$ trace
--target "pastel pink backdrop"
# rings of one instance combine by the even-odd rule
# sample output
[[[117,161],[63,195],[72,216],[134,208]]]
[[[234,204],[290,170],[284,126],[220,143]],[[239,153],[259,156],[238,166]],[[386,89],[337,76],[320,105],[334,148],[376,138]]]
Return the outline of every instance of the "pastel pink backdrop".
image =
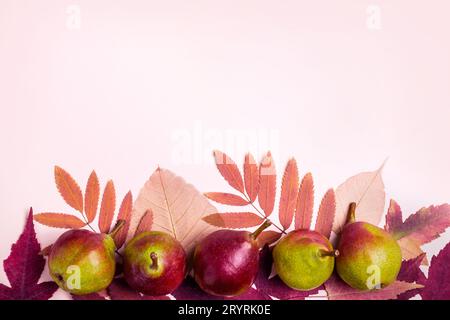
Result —
[[[95,168],[102,181],[113,178],[120,198],[129,188],[135,196],[157,165],[171,169],[203,191],[226,190],[227,186],[216,171],[212,157],[205,158],[215,147],[224,149],[241,161],[244,149],[252,149],[259,157],[265,149],[274,149],[280,173],[289,156],[297,157],[301,173],[313,171],[318,196],[356,173],[377,168],[389,156],[384,175],[388,198],[396,198],[408,215],[421,207],[450,201],[450,150],[450,58],[450,4],[447,0],[417,1],[324,1],[136,1],[48,1],[0,0],[0,200],[0,259],[6,258],[23,225],[26,209],[32,205],[35,210],[70,211],[57,194],[53,179],[53,167],[56,163],[68,170],[83,186],[91,170]],[[380,8],[381,28],[374,30],[367,26],[369,4]],[[38,237],[44,245],[51,243],[61,231],[37,225]],[[70,4],[81,10],[79,30],[68,25]],[[450,239],[449,232],[425,248],[429,254],[435,254]],[[241,132],[259,135],[256,140],[242,139]],[[180,161],[180,148],[189,154]],[[222,141],[225,136],[232,140],[227,144]],[[0,282],[7,280],[0,272]]]

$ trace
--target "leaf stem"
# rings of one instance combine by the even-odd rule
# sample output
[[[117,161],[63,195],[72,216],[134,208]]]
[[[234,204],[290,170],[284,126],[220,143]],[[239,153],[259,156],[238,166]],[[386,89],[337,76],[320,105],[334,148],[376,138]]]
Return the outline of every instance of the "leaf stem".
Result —
[[[84,212],[81,212],[82,217],[87,226],[95,233],[97,233],[97,232],[91,225],[88,221],[87,217],[85,216]]]
[[[257,214],[261,216],[264,219],[277,228],[281,233],[286,234],[285,230],[280,227],[276,224],[272,222],[269,218],[265,216],[265,214],[260,211],[254,204],[250,199],[245,193],[242,193],[242,194],[244,197],[252,207],[256,210]]]

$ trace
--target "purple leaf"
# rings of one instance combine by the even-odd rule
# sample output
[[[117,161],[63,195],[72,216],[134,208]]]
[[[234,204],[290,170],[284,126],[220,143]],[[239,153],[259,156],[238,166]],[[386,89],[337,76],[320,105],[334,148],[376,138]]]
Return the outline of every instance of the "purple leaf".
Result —
[[[422,285],[425,285],[427,280],[423,272],[421,271],[420,266],[426,254],[421,254],[421,255],[413,259],[408,260],[403,262],[397,280],[408,282],[415,282]],[[412,290],[408,291],[399,295],[397,299],[400,300],[407,300],[413,297],[421,292],[422,288]]]
[[[449,267],[450,261],[450,243],[448,243],[439,253],[437,256],[433,256],[429,270],[428,275],[428,279],[424,288],[421,293],[422,299],[427,300],[450,300],[450,271]]]

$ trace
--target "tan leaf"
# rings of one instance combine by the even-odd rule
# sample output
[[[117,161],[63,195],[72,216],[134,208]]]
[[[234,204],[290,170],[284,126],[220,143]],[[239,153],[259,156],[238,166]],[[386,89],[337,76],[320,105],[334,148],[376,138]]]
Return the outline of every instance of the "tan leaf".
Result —
[[[264,212],[267,218],[273,211],[275,202],[276,188],[276,171],[274,162],[272,156],[269,151],[263,158],[260,165],[259,170],[259,181],[260,183],[258,195],[258,201],[261,208]]]
[[[208,201],[206,197],[180,177],[168,170],[158,168],[152,175],[141,190],[134,204],[128,237],[134,234],[139,223],[145,212],[150,208],[153,212],[153,225],[152,230],[156,230],[163,231],[170,234],[180,242],[188,252],[192,249],[195,244],[205,236],[216,229],[202,220],[204,216],[217,212],[217,209]]]
[[[216,150],[213,154],[215,158],[216,165],[219,171],[225,180],[235,189],[244,194],[244,186],[242,177],[240,172],[235,162],[229,157],[226,154]]]
[[[324,196],[320,205],[316,222],[315,230],[323,235],[328,238],[330,237],[332,229],[336,208],[335,194],[333,189],[329,189]]]
[[[379,225],[384,212],[385,202],[385,196],[384,183],[382,177],[383,164],[378,170],[371,172],[366,172],[358,174],[348,179],[336,189],[336,213],[333,228],[334,232],[339,233],[347,219],[348,207],[351,202],[356,202],[356,220],[368,222],[375,225]]]
[[[153,222],[153,213],[151,209],[148,209],[144,214],[140,220],[137,227],[135,232],[134,235],[136,235],[142,232],[148,231],[152,230]]]
[[[238,195],[228,193],[216,192],[211,192],[203,194],[207,197],[207,198],[216,202],[219,203],[227,205],[236,206],[244,206],[249,204],[249,202]]]
[[[284,229],[284,230],[288,229],[292,222],[294,215],[295,208],[297,201],[297,197],[299,189],[299,180],[297,164],[295,159],[290,159],[287,164],[285,170],[282,180],[281,193],[279,207],[279,218],[280,222]]]
[[[280,238],[282,234],[279,232],[270,230],[268,231],[263,231],[257,238],[258,245],[261,249],[262,248],[266,245],[270,245],[275,242]]]
[[[34,216],[34,220],[42,224],[50,227],[68,229],[78,229],[83,227],[87,224],[80,219],[74,216],[69,214],[57,213],[40,213],[35,215]]]
[[[85,194],[84,207],[84,211],[86,215],[87,219],[89,223],[94,220],[97,213],[100,192],[99,181],[95,171],[92,171],[89,177],[86,188]]]
[[[117,248],[121,248],[124,243],[125,242],[129,227],[130,223],[131,214],[132,208],[132,195],[130,190],[125,196],[121,204],[118,215],[117,220],[123,220],[126,222],[125,223],[121,229],[114,235],[114,240]]]
[[[245,157],[244,166],[244,179],[246,192],[251,202],[255,201],[258,194],[259,186],[259,174],[258,165],[255,160],[252,154],[247,153]]]
[[[406,237],[398,240],[397,241],[401,249],[402,253],[402,258],[405,260],[409,260],[415,258],[420,255],[424,253],[420,246],[420,243],[418,243],[411,238]],[[428,261],[426,255],[425,255],[423,259],[421,264],[424,265],[428,265]]]
[[[58,190],[61,195],[67,204],[76,210],[82,213],[83,211],[83,199],[82,192],[79,186],[76,181],[72,178],[70,174],[63,169],[58,166],[54,166],[54,172],[55,182]]]
[[[107,182],[104,190],[100,210],[100,214],[98,224],[100,232],[104,233],[108,233],[110,230],[114,215],[116,198],[115,193],[115,188],[112,180]]]
[[[296,210],[295,215],[295,229],[307,229],[311,228],[312,217],[313,213],[314,203],[314,185],[313,178],[311,173],[307,173],[303,178],[301,183],[297,200]]]
[[[237,212],[235,213],[215,213],[204,217],[203,220],[208,223],[214,226],[221,228],[227,228],[234,229],[247,228],[257,226],[263,223],[264,219],[257,215],[251,212]]]

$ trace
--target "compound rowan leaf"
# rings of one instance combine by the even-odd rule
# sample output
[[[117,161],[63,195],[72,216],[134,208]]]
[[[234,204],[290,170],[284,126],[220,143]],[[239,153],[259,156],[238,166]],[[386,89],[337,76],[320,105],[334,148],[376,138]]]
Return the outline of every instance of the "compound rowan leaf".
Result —
[[[209,199],[222,204],[234,206],[244,206],[249,204],[249,202],[238,195],[228,193],[216,192],[211,192],[203,194]]]
[[[87,219],[89,223],[95,219],[97,212],[100,192],[99,181],[95,171],[92,171],[88,179],[85,192],[84,205],[84,211]]]
[[[144,214],[139,222],[135,232],[134,234],[136,235],[142,232],[149,231],[152,229],[153,221],[153,211],[150,209],[148,209]]]
[[[50,227],[68,229],[78,229],[83,227],[87,224],[75,216],[69,214],[59,213],[40,213],[35,215],[34,216],[34,220],[42,224]]]
[[[77,182],[73,179],[71,175],[59,166],[54,166],[54,172],[55,182],[58,190],[60,194],[67,204],[79,212],[83,212],[83,197],[82,192]]]
[[[0,300],[49,300],[58,288],[55,282],[46,282],[38,283],[44,269],[45,261],[44,257],[40,253],[41,247],[36,238],[33,221],[33,214],[31,208],[23,231],[16,243],[12,245],[9,257],[3,262],[4,270],[11,286],[10,288],[3,284],[0,284]]]
[[[295,214],[295,229],[309,229],[311,226],[314,204],[314,185],[313,178],[311,173],[307,173],[303,178],[300,187],[297,199],[297,202]]]
[[[217,209],[210,203],[206,197],[202,194],[193,186],[187,183],[184,179],[165,169],[158,168],[152,175],[141,190],[134,204],[128,237],[134,234],[141,219],[148,209],[151,209],[153,213],[153,225],[152,230],[162,231],[170,234],[181,243],[188,253],[200,239],[217,229],[202,220],[203,217],[217,212]]]
[[[105,233],[109,233],[111,226],[113,220],[116,202],[115,188],[112,180],[109,180],[106,185],[104,190],[101,204],[98,224],[100,232]]]
[[[203,220],[209,224],[221,228],[228,228],[232,229],[247,228],[257,226],[263,223],[264,219],[257,215],[251,212],[238,212],[234,213],[216,213],[203,217]]]
[[[315,227],[315,230],[323,235],[328,238],[329,238],[331,234],[336,207],[335,194],[333,189],[329,189],[324,196],[321,202],[319,209]]]
[[[235,162],[223,152],[216,150],[213,153],[215,161],[217,168],[223,177],[229,184],[233,188],[242,193],[244,193],[244,186],[242,176]]]
[[[252,154],[247,153],[245,157],[244,164],[244,177],[245,189],[247,194],[249,198],[252,203],[256,200],[258,194],[259,186],[259,174],[258,165],[254,158]]]
[[[297,201],[297,197],[299,188],[299,184],[298,169],[295,159],[290,159],[287,164],[284,173],[282,180],[281,193],[279,207],[279,219],[282,226],[284,230],[288,229],[292,222]]]
[[[450,270],[448,266],[450,265],[450,243],[447,243],[445,247],[441,250],[437,256],[433,256],[430,266],[428,274],[428,279],[424,288],[421,293],[422,299],[427,300],[450,300]]]
[[[276,171],[274,161],[270,152],[268,152],[263,158],[259,167],[259,182],[258,201],[261,208],[264,212],[267,218],[273,211],[275,202],[276,188]]]
[[[130,223],[132,208],[132,195],[130,190],[125,196],[121,204],[118,215],[117,220],[121,220],[125,221],[125,223],[121,229],[114,235],[114,240],[117,248],[121,248],[124,243],[126,239]]]

